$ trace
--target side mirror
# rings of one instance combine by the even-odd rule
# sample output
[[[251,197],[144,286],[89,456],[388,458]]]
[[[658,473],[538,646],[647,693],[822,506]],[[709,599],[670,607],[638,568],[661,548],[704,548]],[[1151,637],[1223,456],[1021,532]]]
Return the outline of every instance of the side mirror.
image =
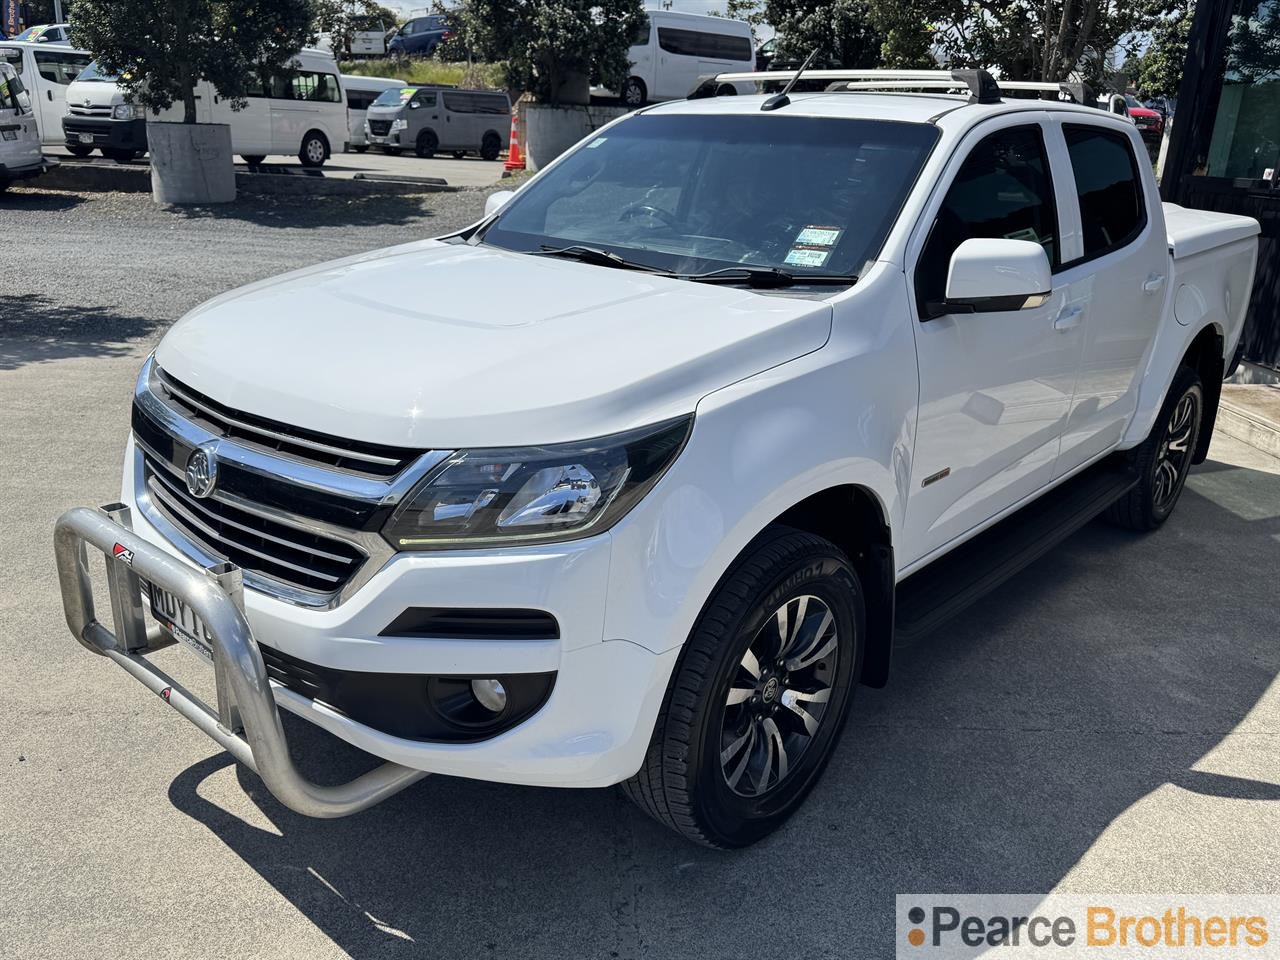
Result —
[[[484,210],[484,214],[486,218],[492,215],[502,208],[515,194],[515,191],[506,190],[504,191],[499,191],[489,196],[486,200]]]
[[[410,109],[418,109],[421,105],[419,102],[411,100],[408,104]]]
[[[951,257],[943,304],[929,304],[928,314],[934,317],[949,313],[970,313],[1020,310],[1044,305],[1052,293],[1052,274],[1048,256],[1040,244],[1025,240],[973,238],[962,242]]]

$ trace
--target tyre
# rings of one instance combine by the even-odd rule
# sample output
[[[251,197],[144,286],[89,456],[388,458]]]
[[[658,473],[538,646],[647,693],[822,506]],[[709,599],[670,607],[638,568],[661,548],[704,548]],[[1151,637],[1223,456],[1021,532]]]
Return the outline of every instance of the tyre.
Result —
[[[629,77],[624,84],[620,99],[624,105],[632,108],[643,106],[647,99],[647,89],[643,81],[635,77]]]
[[[728,83],[722,84],[716,89],[716,96],[720,97],[727,96],[736,96],[738,92],[737,88]]]
[[[361,154],[366,153],[368,149],[368,145],[353,145],[351,149],[355,152]]]
[[[5,193],[10,185],[11,181],[3,179],[0,179],[0,194]]]
[[[249,167],[256,167],[261,165],[266,159],[265,155],[242,155],[242,159]]]
[[[316,131],[310,131],[303,137],[298,156],[301,165],[308,168],[318,168],[322,166],[329,155],[329,147],[324,135]]]
[[[438,137],[432,130],[423,130],[419,134],[415,142],[415,154],[420,158],[426,159],[433,157],[438,148]]]
[[[493,161],[498,159],[502,148],[501,139],[496,133],[490,132],[483,137],[479,153],[481,159],[487,161]]]
[[[1197,371],[1183,364],[1176,372],[1162,408],[1149,435],[1142,445],[1130,452],[1129,457],[1139,476],[1138,484],[1110,508],[1106,516],[1112,522],[1132,530],[1145,531],[1153,530],[1163,524],[1175,507],[1184,487],[1198,442],[1204,414],[1204,389]]]
[[[87,158],[93,151],[95,147],[77,144],[67,144],[65,149],[73,156],[79,158]]]
[[[653,818],[696,843],[723,849],[747,846],[777,829],[800,805],[825,767],[846,719],[863,658],[865,613],[861,585],[846,556],[828,540],[784,527],[772,527],[758,538],[716,589],[692,631],[673,673],[642,769],[622,786],[626,795]]]

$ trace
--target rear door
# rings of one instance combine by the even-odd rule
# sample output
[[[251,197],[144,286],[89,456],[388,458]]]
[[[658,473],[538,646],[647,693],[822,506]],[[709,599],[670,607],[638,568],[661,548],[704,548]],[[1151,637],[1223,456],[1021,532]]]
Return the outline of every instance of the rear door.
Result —
[[[1060,270],[1060,198],[1070,186],[1055,178],[1046,144],[1043,111],[991,119],[969,134],[948,166],[909,246],[908,261],[917,313],[915,327],[920,395],[903,550],[905,564],[917,562],[1041,490],[1052,480],[1080,357],[1080,333],[1054,329],[1059,315],[1070,307],[1064,283],[1055,274],[1053,292],[1045,304],[1024,309],[931,316],[925,305],[943,301],[951,256],[965,238],[1027,239],[1042,245],[1054,271]]]
[[[476,149],[481,135],[477,129],[478,118],[475,108],[475,95],[467,91],[444,91],[441,96],[442,106],[442,120],[440,136],[440,144],[443,149]]]
[[[255,75],[246,80],[246,104],[240,111],[232,110],[228,100],[216,92],[212,92],[212,122],[229,124],[231,131],[233,153],[245,156],[267,155],[272,152],[272,116],[266,88],[260,78]]]
[[[1081,229],[1075,249],[1066,251],[1062,277],[1079,312],[1075,318],[1083,335],[1083,357],[1064,434],[1057,475],[1065,474],[1117,445],[1135,411],[1144,367],[1161,319],[1168,283],[1169,256],[1162,223],[1151,219],[1147,205],[1157,202],[1154,181],[1137,135],[1112,123],[1098,124],[1057,120],[1074,187],[1066,200],[1075,207]]]
[[[685,97],[690,91],[699,75],[699,50],[703,49],[702,34],[696,31],[674,26],[665,25],[659,22],[656,28],[658,46],[657,57],[658,61],[650,94],[651,99],[673,99]]]
[[[334,109],[330,104],[342,104],[341,88],[336,74],[299,69],[273,79],[271,83],[269,105],[271,116],[272,147],[268,152],[282,155],[295,154],[300,150],[303,136],[312,129],[329,131],[327,120]],[[342,151],[343,141],[334,142],[334,133],[326,132],[332,150]],[[341,110],[345,118],[345,105]]]

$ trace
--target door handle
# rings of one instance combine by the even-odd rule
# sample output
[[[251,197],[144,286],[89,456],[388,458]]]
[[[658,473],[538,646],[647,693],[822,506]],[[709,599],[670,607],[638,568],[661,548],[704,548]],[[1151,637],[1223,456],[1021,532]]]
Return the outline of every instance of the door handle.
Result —
[[[1055,330],[1062,331],[1073,329],[1079,325],[1084,315],[1084,307],[1080,305],[1064,307],[1059,313],[1053,324]]]
[[[1165,281],[1165,275],[1161,274],[1154,274],[1149,276],[1147,280],[1143,283],[1143,290],[1147,293],[1153,293],[1161,289]]]
[[[47,98],[51,103],[53,100],[52,91],[47,89],[46,94]]]

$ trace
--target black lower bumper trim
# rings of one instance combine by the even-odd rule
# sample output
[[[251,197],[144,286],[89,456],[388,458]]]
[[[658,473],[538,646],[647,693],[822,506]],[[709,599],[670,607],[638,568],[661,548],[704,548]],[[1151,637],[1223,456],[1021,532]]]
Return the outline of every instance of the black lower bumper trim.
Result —
[[[66,144],[71,147],[89,146],[117,150],[146,150],[148,146],[145,120],[114,120],[103,118],[87,118],[68,116],[63,118],[63,126]],[[91,143],[83,143],[81,139],[82,133],[93,138]]]

